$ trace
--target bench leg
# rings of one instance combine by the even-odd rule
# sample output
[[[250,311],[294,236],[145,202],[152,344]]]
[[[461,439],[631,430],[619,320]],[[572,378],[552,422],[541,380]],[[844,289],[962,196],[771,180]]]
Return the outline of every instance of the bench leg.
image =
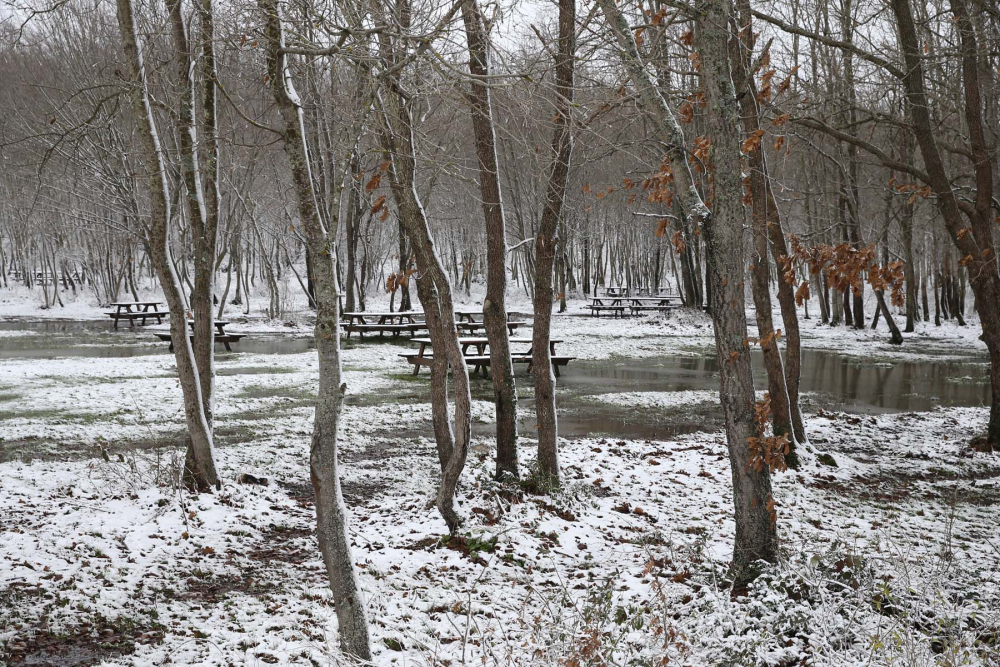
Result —
[[[413,363],[414,367],[412,375],[416,376],[418,375],[420,366],[419,363]]]
[[[560,372],[559,365],[557,364],[553,364],[554,375],[557,377],[560,377]]]
[[[230,343],[227,341],[223,341],[224,346],[227,351],[231,352],[232,350]]]

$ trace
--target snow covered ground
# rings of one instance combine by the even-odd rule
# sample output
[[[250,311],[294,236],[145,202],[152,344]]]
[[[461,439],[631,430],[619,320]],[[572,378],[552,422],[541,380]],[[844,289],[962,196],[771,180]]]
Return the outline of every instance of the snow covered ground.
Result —
[[[1000,458],[968,451],[968,441],[985,426],[985,409],[956,407],[917,413],[862,415],[820,410],[808,415],[809,449],[803,469],[776,475],[777,518],[784,558],[737,601],[721,585],[733,538],[730,474],[723,435],[713,429],[667,438],[574,437],[561,442],[566,488],[550,493],[493,483],[491,439],[478,436],[458,496],[467,521],[462,540],[441,541],[446,527],[433,507],[436,467],[425,374],[412,379],[396,357],[406,343],[363,343],[344,350],[348,396],[342,445],[345,498],[351,514],[350,532],[379,665],[999,665],[1000,657]],[[164,665],[344,664],[336,648],[336,621],[315,541],[307,457],[316,374],[315,353],[219,355],[218,457],[226,482],[221,493],[192,496],[174,487],[183,422],[172,357],[164,354],[112,358],[0,358],[0,663]],[[576,305],[553,326],[564,353],[592,360],[640,360],[671,355],[703,355],[713,344],[709,319],[698,312],[622,321],[577,317]],[[974,328],[924,326],[899,349],[883,344],[884,334],[820,327],[804,321],[805,346],[886,360],[964,357],[981,352]],[[587,401],[655,421],[668,412],[700,414],[717,400],[715,391],[636,392],[612,383]],[[477,433],[488,433],[492,415],[488,381],[474,381]],[[261,321],[253,307],[255,331],[310,332],[306,316],[291,314],[296,327]],[[8,332],[0,344],[27,344],[47,333]],[[533,459],[533,440],[522,437],[521,464],[526,477]],[[0,292],[0,314],[36,317],[24,304],[5,306]],[[95,305],[79,304],[73,314],[106,319]],[[268,479],[265,485],[238,482],[243,473]]]

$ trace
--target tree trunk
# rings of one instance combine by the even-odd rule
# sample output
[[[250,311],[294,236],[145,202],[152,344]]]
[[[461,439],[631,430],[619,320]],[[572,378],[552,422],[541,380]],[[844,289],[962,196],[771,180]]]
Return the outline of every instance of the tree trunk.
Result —
[[[962,74],[965,96],[965,109],[976,179],[976,195],[974,205],[959,201],[951,185],[930,119],[930,105],[925,87],[923,55],[917,35],[909,0],[892,0],[891,5],[895,16],[905,63],[903,78],[907,103],[930,186],[948,232],[963,257],[967,258],[976,305],[991,361],[991,405],[987,441],[995,448],[1000,442],[1000,278],[993,239],[993,217],[992,213],[993,181],[992,164],[986,144],[982,119],[982,102],[979,89],[978,53],[974,31],[963,0],[949,0],[961,40]],[[963,214],[971,221],[971,235],[964,224]]]
[[[546,188],[545,203],[536,237],[535,256],[534,318],[532,348],[532,368],[535,380],[535,399],[538,440],[538,474],[548,483],[558,486],[560,479],[558,456],[558,432],[555,393],[556,383],[551,360],[550,335],[553,300],[553,266],[558,244],[557,231],[564,201],[573,149],[573,132],[571,115],[573,107],[576,40],[575,0],[559,0],[558,39],[555,68],[555,108],[556,112],[552,141],[552,161]]]
[[[471,398],[468,371],[457,337],[451,284],[437,252],[425,212],[416,189],[416,162],[411,110],[397,68],[384,84],[384,94],[379,98],[383,147],[388,157],[387,171],[400,220],[416,258],[418,273],[417,285],[434,350],[435,366],[442,371],[450,364],[455,396],[455,431],[448,422],[447,376],[444,372],[432,373],[431,384],[432,414],[440,459],[442,463],[442,477],[437,496],[437,507],[453,536],[459,529],[463,521],[455,508],[455,490],[466,461],[471,433]],[[379,34],[380,54],[389,69],[407,57],[390,35]],[[409,2],[401,0],[397,7],[397,19],[405,30],[409,25]]]
[[[273,96],[284,123],[283,134],[285,152],[289,162],[300,218],[312,264],[314,297],[317,309],[315,331],[319,372],[319,384],[310,451],[310,474],[316,497],[317,535],[334,601],[342,647],[347,655],[366,661],[372,657],[365,607],[356,578],[347,530],[347,516],[339,481],[338,434],[346,386],[342,381],[339,335],[339,287],[334,266],[336,230],[325,230],[320,219],[306,143],[303,114],[282,49],[284,45],[284,32],[276,0],[259,0],[266,22],[266,48],[268,72]]]
[[[652,113],[665,142],[674,177],[674,189],[686,214],[703,227],[709,272],[708,289],[715,332],[722,401],[734,489],[736,532],[732,566],[735,579],[740,584],[753,577],[753,564],[760,559],[776,563],[778,545],[769,468],[752,462],[748,439],[755,436],[754,393],[749,352],[744,343],[747,336],[743,283],[742,248],[742,188],[736,94],[733,88],[728,52],[731,9],[726,0],[712,0],[703,4],[696,36],[696,47],[701,55],[703,84],[706,98],[706,135],[713,141],[710,155],[715,175],[715,201],[710,212],[696,190],[688,163],[684,133],[639,55],[631,29],[614,0],[597,0],[620,47],[622,60],[648,113]]]
[[[518,478],[517,441],[517,396],[510,350],[506,300],[507,264],[506,226],[500,184],[490,89],[485,83],[473,82],[469,96],[480,176],[479,180],[486,230],[487,286],[483,309],[483,321],[490,352],[490,368],[495,401],[497,446],[496,479],[508,477]],[[466,0],[462,6],[470,59],[469,68],[472,75],[488,78],[490,71],[489,41],[476,0]]]
[[[169,254],[169,236],[168,227],[171,217],[166,163],[151,105],[145,67],[139,46],[131,0],[116,0],[117,15],[129,77],[132,81],[130,94],[139,129],[150,195],[150,223],[147,241],[147,251],[156,269],[170,313],[170,331],[174,344],[175,358],[183,396],[186,423],[191,440],[193,455],[191,475],[199,491],[222,487],[215,465],[212,431],[204,410],[198,366],[190,341],[181,286]],[[138,219],[138,210],[134,214]]]
[[[751,260],[751,282],[761,348],[767,373],[774,435],[785,435],[793,444],[797,439],[796,430],[805,433],[800,414],[798,428],[793,428],[791,394],[786,383],[786,375],[772,319],[772,305],[770,295],[768,258],[769,228],[778,235],[780,244],[784,247],[784,237],[780,227],[780,215],[770,190],[763,144],[758,144],[746,157],[750,172],[751,216],[755,254]],[[759,130],[759,111],[757,107],[757,93],[750,70],[754,48],[753,28],[748,0],[738,0],[741,26],[740,38],[733,40],[731,53],[736,89],[740,91],[739,99],[744,133],[748,138]],[[798,323],[791,286],[785,279],[780,256],[775,260],[779,271],[779,301],[783,298],[791,300],[791,319],[794,323],[795,341],[789,340],[789,364],[796,372],[796,391],[800,355],[798,335]],[[791,467],[797,467],[797,458],[794,449],[790,449],[787,459]],[[788,316],[783,302],[782,315]]]

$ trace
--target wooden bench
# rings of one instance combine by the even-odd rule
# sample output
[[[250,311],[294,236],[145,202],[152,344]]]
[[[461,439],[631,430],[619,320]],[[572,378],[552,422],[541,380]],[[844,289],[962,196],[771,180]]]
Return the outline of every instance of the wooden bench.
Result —
[[[455,323],[458,330],[465,332],[474,333],[485,329],[485,324],[481,322],[467,321],[460,321]],[[507,321],[507,327],[509,332],[512,336],[518,328],[526,325],[526,322],[516,321]]]
[[[231,344],[238,342],[247,335],[245,334],[233,334],[225,331],[225,326],[229,324],[229,320],[214,320],[213,323],[216,329],[214,336],[214,340],[215,344],[222,343],[227,351],[232,351]],[[156,333],[157,337],[162,341],[170,343],[169,350],[173,351],[174,348],[171,333]],[[187,320],[188,325],[192,330],[194,327],[194,320]],[[194,336],[192,332],[189,338],[193,341]]]
[[[643,312],[649,312],[653,311],[666,312],[679,308],[680,306],[673,304],[666,305],[632,305],[629,307],[632,314],[637,314]]]
[[[158,310],[159,302],[150,301],[148,302],[115,302],[107,305],[115,308],[115,312],[107,312],[108,316],[112,318],[114,322],[114,328],[118,330],[118,324],[120,320],[125,320],[129,322],[130,327],[134,328],[136,319],[142,319],[141,327],[146,325],[146,319],[157,318],[157,324],[162,324],[162,318],[168,316],[170,312],[163,312]]]
[[[114,328],[118,329],[118,324],[119,320],[124,320],[129,321],[130,326],[134,326],[134,320],[141,320],[140,326],[146,326],[146,319],[156,319],[156,324],[162,324],[163,318],[168,316],[169,312],[160,312],[107,312],[106,314],[114,320]]]
[[[238,342],[247,335],[246,334],[216,333],[214,337],[214,342],[223,344],[227,351],[232,351],[231,344]],[[157,337],[162,341],[170,343],[169,350],[173,352],[174,348],[171,334],[167,333],[156,333]],[[193,334],[190,337],[193,343]]]
[[[468,365],[473,366],[473,374],[480,372],[485,376],[487,368],[490,364],[490,357],[486,351],[490,341],[485,337],[461,337],[457,339],[462,353]],[[414,338],[413,341],[421,345],[417,353],[403,353],[399,355],[405,359],[414,366],[413,374],[417,376],[421,365],[430,365],[433,360],[433,354],[427,352],[427,348],[432,345],[432,340],[428,338]],[[517,338],[511,337],[508,342],[512,345],[529,345],[528,351],[511,352],[511,359],[513,363],[527,363],[530,367],[532,360],[532,354],[531,345],[534,339],[525,337]],[[559,367],[568,364],[573,357],[555,355],[555,347],[562,339],[549,339],[549,352],[557,377],[559,373]]]
[[[414,366],[414,375],[418,374],[421,365],[431,366],[434,358],[432,354],[423,355],[418,353],[400,353],[399,356],[405,359]],[[485,376],[485,370],[490,364],[490,356],[483,354],[469,354],[464,356],[466,364],[473,367],[473,374],[481,371]],[[550,357],[556,376],[560,375],[560,367],[566,365],[576,357],[557,355]],[[511,363],[523,363],[528,364],[527,370],[530,374],[533,357],[528,354],[511,354]]]
[[[622,305],[612,305],[590,304],[587,307],[591,309],[591,315],[599,317],[601,312],[609,312],[613,313],[615,317],[624,317],[626,306]]]
[[[377,332],[378,336],[384,336],[388,331],[394,338],[397,337],[402,333],[408,333],[412,336],[417,333],[426,331],[427,327],[426,323],[418,322],[396,324],[398,323],[352,323],[342,322],[341,326],[349,338],[352,333],[356,333],[363,338],[365,333]]]

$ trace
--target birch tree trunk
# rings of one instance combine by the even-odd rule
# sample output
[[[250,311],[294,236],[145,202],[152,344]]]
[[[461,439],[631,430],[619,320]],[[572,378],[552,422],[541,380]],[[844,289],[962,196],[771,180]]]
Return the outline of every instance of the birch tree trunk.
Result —
[[[334,264],[336,230],[325,230],[320,218],[306,144],[303,112],[288,69],[284,47],[284,31],[276,0],[259,0],[264,16],[268,73],[273,96],[283,122],[283,138],[312,270],[316,313],[315,335],[319,372],[319,384],[310,451],[310,472],[316,498],[317,535],[334,601],[342,647],[345,653],[361,660],[372,660],[367,617],[355,573],[347,530],[347,514],[340,485],[338,463],[338,435],[346,387],[342,380],[339,331],[339,287]]]

